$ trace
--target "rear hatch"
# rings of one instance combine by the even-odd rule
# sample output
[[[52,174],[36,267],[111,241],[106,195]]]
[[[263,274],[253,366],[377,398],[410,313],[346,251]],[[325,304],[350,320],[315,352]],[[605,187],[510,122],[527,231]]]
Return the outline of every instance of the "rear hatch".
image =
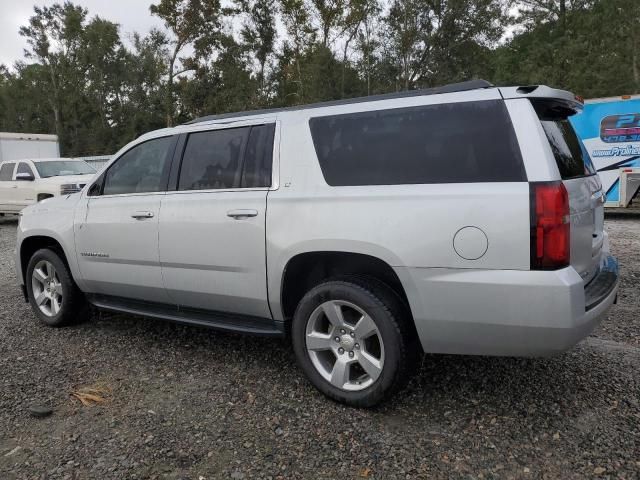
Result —
[[[596,275],[599,269],[604,240],[604,204],[605,198],[600,180],[587,152],[568,119],[569,115],[580,114],[570,109],[566,108],[566,104],[558,104],[551,100],[531,99],[541,123],[556,161],[563,183],[568,193],[570,217],[570,263],[587,283]]]

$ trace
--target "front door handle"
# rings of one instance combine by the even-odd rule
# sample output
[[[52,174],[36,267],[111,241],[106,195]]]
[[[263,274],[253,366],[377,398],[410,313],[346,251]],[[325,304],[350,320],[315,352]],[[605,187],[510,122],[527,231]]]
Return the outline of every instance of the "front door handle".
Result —
[[[249,209],[239,209],[237,210],[232,210],[227,212],[227,216],[230,217],[237,219],[247,218],[251,217],[255,217],[259,214],[257,210]]]
[[[147,211],[137,211],[132,214],[131,217],[138,220],[143,219],[153,218],[154,216],[153,212]]]

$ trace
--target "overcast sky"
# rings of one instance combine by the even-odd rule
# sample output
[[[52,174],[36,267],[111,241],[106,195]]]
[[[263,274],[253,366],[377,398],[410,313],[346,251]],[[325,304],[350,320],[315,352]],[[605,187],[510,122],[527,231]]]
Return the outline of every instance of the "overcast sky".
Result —
[[[146,33],[154,26],[162,26],[161,21],[156,17],[152,17],[149,12],[150,0],[73,0],[74,4],[81,5],[89,10],[89,16],[92,17],[96,15],[119,24],[122,40],[128,39],[132,32]],[[23,51],[26,46],[25,39],[18,34],[19,27],[27,24],[29,17],[33,15],[33,5],[43,6],[58,3],[63,3],[63,0],[0,0],[0,64],[12,65],[14,61],[23,58]]]

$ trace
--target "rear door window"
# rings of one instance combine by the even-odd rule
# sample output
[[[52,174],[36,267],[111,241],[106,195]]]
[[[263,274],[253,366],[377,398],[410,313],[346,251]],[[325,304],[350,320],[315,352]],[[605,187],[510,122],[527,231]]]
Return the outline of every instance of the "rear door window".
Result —
[[[273,145],[275,128],[275,124],[252,126],[246,149],[245,155],[241,186],[243,188],[249,188],[270,187],[272,178]]]
[[[15,165],[15,163],[4,163],[0,168],[0,181],[11,181],[13,176],[13,172]]]
[[[502,100],[442,104],[311,118],[310,127],[315,148],[326,182],[333,186],[487,182],[512,182],[525,181],[526,177],[519,148],[507,110]]]
[[[241,181],[242,161],[251,127],[242,127],[229,129],[198,132],[189,134],[183,157],[178,185],[178,190],[205,190],[239,188]]]
[[[35,176],[31,168],[28,164],[24,162],[20,162],[17,168],[16,175],[18,174],[25,173],[31,175],[32,177],[36,177]]]

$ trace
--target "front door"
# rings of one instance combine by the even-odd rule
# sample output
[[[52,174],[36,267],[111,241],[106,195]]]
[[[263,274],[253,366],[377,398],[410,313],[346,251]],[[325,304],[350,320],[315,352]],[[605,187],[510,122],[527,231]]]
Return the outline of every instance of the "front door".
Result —
[[[86,202],[84,210],[76,218],[75,232],[77,257],[81,274],[89,292],[98,294],[164,303],[169,302],[163,283],[158,250],[158,228],[161,200],[165,194],[169,168],[175,142],[174,137],[164,137],[144,142],[133,147],[112,164],[88,190],[88,194],[82,201]]]
[[[180,306],[207,310],[229,312],[265,318],[270,317],[267,293],[265,239],[265,221],[267,193],[271,183],[274,124],[222,129],[191,133],[187,138],[178,180],[174,192],[170,191],[162,198],[160,220],[160,256],[164,280],[169,296]]]

